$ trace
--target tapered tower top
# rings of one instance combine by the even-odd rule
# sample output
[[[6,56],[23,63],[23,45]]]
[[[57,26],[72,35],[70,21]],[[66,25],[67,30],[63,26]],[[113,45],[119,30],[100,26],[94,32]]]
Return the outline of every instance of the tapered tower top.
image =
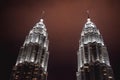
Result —
[[[84,44],[86,44],[90,42],[94,42],[101,43],[103,46],[104,44],[103,39],[99,31],[96,26],[91,20],[89,14],[88,10],[87,13],[88,15],[87,20],[87,21],[84,26],[81,34],[81,38],[80,43],[81,41],[81,46]]]
[[[99,56],[97,51],[97,50],[96,51],[95,55],[97,55],[96,58],[95,56],[93,60],[93,57],[90,57],[90,56],[86,58],[86,57],[82,60],[80,60],[84,62],[82,63],[81,61],[82,65],[81,63],[80,66],[83,66],[83,64],[93,62],[100,61],[98,62],[104,63],[110,66],[109,59],[109,57],[107,55],[107,49],[104,43],[102,36],[99,31],[99,30],[96,26],[91,20],[89,16],[89,13],[88,16],[86,23],[84,25],[83,29],[81,33],[81,37],[79,43],[80,43],[79,46],[79,51],[83,50],[81,49],[83,48],[85,48],[86,45],[88,46],[86,47],[93,48],[89,46],[91,45],[91,46],[95,45],[96,47],[94,48],[98,49],[97,48],[98,46],[98,45],[103,48],[105,49],[102,49],[102,52],[99,52],[100,55]],[[87,54],[84,55],[93,55],[94,56],[93,53],[94,52],[90,52]],[[103,57],[101,57],[101,54],[102,54]],[[84,54],[85,49],[83,51]],[[86,52],[88,52],[87,50]]]

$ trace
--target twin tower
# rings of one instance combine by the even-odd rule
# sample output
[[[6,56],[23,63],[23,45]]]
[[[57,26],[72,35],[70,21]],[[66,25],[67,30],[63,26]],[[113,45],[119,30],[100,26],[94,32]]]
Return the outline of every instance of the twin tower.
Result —
[[[108,52],[106,47],[103,41],[103,39],[100,33],[95,24],[91,21],[89,17],[88,17],[87,21],[85,24],[81,34],[81,38],[79,42],[79,48],[77,53],[78,61],[78,69],[76,74],[77,78],[77,80],[114,80],[113,73],[109,60]],[[20,49],[20,51],[17,59],[16,64],[13,68],[10,80],[47,80],[47,74],[48,76],[47,70],[49,54],[48,48],[49,44],[48,35],[47,30],[44,23],[43,24],[43,19],[40,19],[40,22],[37,23],[29,33],[26,37],[25,41],[23,45]]]

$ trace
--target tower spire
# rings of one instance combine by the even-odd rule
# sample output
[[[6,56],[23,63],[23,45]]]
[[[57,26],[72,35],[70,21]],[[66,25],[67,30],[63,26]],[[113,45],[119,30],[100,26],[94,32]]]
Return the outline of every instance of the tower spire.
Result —
[[[85,11],[87,12],[87,22],[91,22],[89,11],[90,10]]]
[[[44,9],[41,13],[40,22],[41,23],[43,24],[43,20],[44,22],[43,18],[45,13]]]
[[[90,18],[89,11],[90,10],[85,11],[87,12],[87,18]]]
[[[45,13],[44,9],[41,13],[41,19],[43,19]]]

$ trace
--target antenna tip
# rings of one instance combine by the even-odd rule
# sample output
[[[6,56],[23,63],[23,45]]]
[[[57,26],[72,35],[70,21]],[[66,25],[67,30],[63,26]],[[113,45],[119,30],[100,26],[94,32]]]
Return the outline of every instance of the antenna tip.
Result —
[[[88,13],[89,13],[89,10],[85,11]]]
[[[46,12],[43,10],[42,13],[43,14]]]

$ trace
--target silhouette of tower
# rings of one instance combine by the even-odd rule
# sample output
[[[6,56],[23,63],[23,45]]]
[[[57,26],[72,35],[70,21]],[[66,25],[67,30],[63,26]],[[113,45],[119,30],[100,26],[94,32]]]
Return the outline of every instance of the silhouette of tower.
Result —
[[[106,47],[103,41],[103,39],[99,31],[94,23],[90,20],[89,16],[88,14],[88,18],[86,23],[85,24],[81,34],[81,38],[79,42],[79,49],[77,53],[78,61],[78,72],[76,73],[77,79],[78,80],[114,80],[113,75],[113,73],[109,60],[108,52]]]
[[[20,51],[17,59],[16,64],[13,69],[10,80],[47,80],[47,67],[49,54],[48,49],[48,45],[49,43],[47,30],[44,23],[43,24],[43,19],[40,19],[40,23],[39,21],[33,28],[26,37],[25,41],[23,45],[20,49]]]

